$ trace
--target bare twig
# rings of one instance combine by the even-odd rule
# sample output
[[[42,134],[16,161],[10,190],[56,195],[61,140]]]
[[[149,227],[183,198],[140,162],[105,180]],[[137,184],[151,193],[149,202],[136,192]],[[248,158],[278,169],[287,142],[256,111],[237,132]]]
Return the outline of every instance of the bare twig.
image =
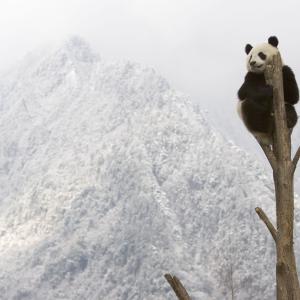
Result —
[[[174,291],[176,295],[179,300],[191,300],[190,296],[189,295],[184,287],[180,281],[176,276],[172,276],[171,274],[165,274],[165,277],[168,282]]]
[[[258,215],[262,221],[263,221],[270,232],[276,244],[277,238],[277,232],[273,225],[267,216],[264,212],[260,207],[256,207],[255,210]]]
[[[300,147],[299,147],[295,154],[295,155],[293,159],[293,168],[292,172],[294,173],[298,162],[300,157]]]

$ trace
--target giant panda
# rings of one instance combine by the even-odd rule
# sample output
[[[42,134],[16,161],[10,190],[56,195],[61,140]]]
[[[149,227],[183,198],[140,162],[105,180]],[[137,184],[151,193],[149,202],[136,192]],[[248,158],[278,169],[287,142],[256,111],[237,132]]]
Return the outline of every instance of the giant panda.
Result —
[[[246,45],[245,50],[247,57],[247,73],[244,82],[238,91],[238,112],[246,127],[256,138],[262,144],[268,145],[272,144],[272,136],[274,124],[274,120],[272,111],[273,95],[273,90],[272,86],[266,84],[264,73],[267,64],[271,62],[273,56],[278,53],[278,39],[274,35],[268,38],[268,43],[264,43],[253,47],[249,44]],[[297,103],[299,99],[299,92],[296,80],[293,71],[287,65],[283,65],[282,70],[285,105],[287,117],[287,124],[288,128],[293,128],[297,122],[297,114],[293,105]]]

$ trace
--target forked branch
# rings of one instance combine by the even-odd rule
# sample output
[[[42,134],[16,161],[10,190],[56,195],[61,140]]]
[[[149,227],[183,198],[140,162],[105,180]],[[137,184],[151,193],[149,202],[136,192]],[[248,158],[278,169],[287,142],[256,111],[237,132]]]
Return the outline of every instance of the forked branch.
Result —
[[[273,170],[276,170],[277,166],[277,163],[276,158],[273,151],[272,150],[270,146],[266,145],[263,144],[258,141],[258,142],[266,156]]]

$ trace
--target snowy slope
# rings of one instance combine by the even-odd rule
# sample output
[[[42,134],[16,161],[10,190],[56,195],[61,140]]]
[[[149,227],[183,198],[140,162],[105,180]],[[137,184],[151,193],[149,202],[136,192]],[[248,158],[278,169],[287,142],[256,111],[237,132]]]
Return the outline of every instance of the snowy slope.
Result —
[[[274,246],[270,236],[254,212],[256,206],[262,206],[272,218],[274,211],[272,185],[261,167],[240,149],[223,139],[192,106],[186,97],[170,88],[167,82],[152,70],[129,62],[108,63],[102,60],[79,38],[74,37],[58,48],[41,55],[32,55],[1,79],[0,84],[0,299],[106,299],[111,300],[176,299],[162,275],[167,272],[176,273],[182,280],[194,299],[231,299],[230,278],[232,274],[236,299],[274,299]]]

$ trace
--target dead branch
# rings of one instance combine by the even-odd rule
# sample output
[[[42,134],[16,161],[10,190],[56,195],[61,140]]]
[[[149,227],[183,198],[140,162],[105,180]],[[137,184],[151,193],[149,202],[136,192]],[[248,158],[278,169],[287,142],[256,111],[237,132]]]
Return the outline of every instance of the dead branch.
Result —
[[[184,287],[180,281],[176,276],[172,276],[171,274],[165,274],[165,276],[164,276],[174,291],[176,295],[179,300],[191,300],[190,296],[189,295]]]
[[[276,244],[277,238],[277,232],[273,225],[267,216],[264,212],[260,207],[256,207],[255,210],[258,215],[260,218],[265,224],[272,236]]]

